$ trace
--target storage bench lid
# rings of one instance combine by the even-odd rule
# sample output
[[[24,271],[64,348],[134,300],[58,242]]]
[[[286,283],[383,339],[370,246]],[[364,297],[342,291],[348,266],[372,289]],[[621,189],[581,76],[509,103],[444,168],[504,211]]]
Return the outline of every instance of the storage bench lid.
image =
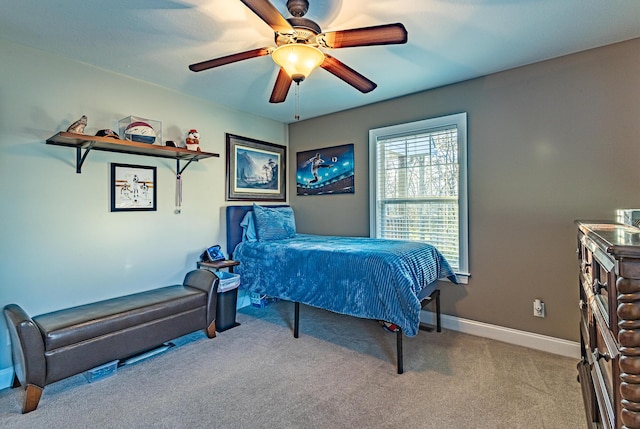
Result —
[[[175,285],[106,300],[48,313],[32,318],[42,333],[45,343],[45,351],[49,351],[114,332],[135,326],[200,307],[206,308],[207,302],[207,294],[201,290],[181,285]]]

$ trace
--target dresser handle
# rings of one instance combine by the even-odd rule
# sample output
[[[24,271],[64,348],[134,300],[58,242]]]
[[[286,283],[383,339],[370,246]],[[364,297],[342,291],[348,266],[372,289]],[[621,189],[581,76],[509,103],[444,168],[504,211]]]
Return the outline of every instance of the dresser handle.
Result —
[[[595,349],[594,354],[595,360],[598,361],[601,359],[603,359],[608,362],[609,362],[611,358],[609,354],[605,353],[601,353],[598,349]]]
[[[581,263],[581,270],[586,272],[589,270],[587,270],[591,265],[592,264],[583,259]]]
[[[600,294],[602,289],[608,290],[607,289],[607,282],[603,283],[601,283],[598,279],[594,279],[593,284],[593,292],[596,294]]]

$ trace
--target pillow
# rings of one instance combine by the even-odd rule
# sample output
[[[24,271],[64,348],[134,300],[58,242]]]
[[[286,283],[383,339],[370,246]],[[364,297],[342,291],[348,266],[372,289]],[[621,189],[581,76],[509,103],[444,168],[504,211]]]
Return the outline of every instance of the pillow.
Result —
[[[271,208],[260,206],[254,203],[253,210],[256,233],[258,241],[264,241],[284,239],[294,237],[296,234],[295,219],[293,211],[291,207],[286,206],[275,208]]]
[[[257,237],[255,227],[253,211],[249,210],[245,215],[242,220],[240,224],[243,230],[242,237],[242,241],[257,241]]]

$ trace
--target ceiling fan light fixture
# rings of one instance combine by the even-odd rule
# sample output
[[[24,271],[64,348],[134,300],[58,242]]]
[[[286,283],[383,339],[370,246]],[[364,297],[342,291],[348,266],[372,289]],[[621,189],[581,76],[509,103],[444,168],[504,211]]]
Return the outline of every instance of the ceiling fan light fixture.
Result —
[[[299,44],[289,44],[280,46],[272,52],[272,57],[275,63],[282,67],[292,80],[299,83],[303,80],[316,68],[323,63],[325,56],[321,50],[313,46],[297,43]]]

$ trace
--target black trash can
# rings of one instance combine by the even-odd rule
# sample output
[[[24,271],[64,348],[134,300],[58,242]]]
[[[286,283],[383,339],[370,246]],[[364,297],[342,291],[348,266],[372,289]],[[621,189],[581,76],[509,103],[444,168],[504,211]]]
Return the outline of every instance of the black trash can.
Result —
[[[226,272],[219,271],[215,273],[220,279],[218,290],[216,310],[216,331],[221,332],[225,331],[239,325],[236,321],[237,296],[239,283],[239,275]]]

